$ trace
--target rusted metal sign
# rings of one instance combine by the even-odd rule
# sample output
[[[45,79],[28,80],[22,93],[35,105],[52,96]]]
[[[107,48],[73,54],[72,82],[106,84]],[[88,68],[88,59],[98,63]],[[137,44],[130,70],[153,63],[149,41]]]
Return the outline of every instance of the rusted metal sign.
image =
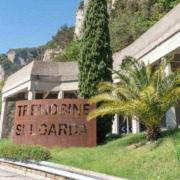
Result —
[[[65,99],[59,100],[55,99],[47,100],[42,100],[20,101],[16,101],[16,109],[14,125],[13,132],[13,142],[17,144],[39,144],[48,147],[52,147],[57,146],[61,147],[80,146],[85,146],[90,147],[96,145],[96,119],[89,122],[86,119],[87,114],[92,110],[95,109],[95,105],[90,105],[87,100],[75,99]]]

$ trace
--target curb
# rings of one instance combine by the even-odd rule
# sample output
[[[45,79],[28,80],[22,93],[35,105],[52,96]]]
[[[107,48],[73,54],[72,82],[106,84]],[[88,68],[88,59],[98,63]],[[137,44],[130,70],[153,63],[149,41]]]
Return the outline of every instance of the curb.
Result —
[[[25,162],[13,161],[1,158],[0,159],[0,168],[23,175],[27,177],[31,177],[40,180],[70,180],[68,179],[75,180],[126,180],[126,179],[108,175],[91,171],[87,170],[83,170],[78,168],[76,168],[69,166],[61,165],[43,161],[39,162],[31,161]]]

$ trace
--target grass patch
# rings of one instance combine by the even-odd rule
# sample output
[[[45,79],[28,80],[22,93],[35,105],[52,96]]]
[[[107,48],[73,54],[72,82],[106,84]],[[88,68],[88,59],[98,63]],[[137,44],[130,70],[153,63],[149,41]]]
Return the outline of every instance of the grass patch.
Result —
[[[36,145],[17,145],[13,144],[8,140],[2,140],[0,144],[0,157],[6,158],[9,159],[17,160],[21,161],[32,160],[41,161],[50,159],[50,151],[47,149],[43,147]]]
[[[176,131],[173,134],[170,132],[163,133],[162,138],[155,142],[147,142],[143,134],[133,135],[126,135],[117,139],[109,141],[105,144],[94,148],[78,148],[58,149],[54,149],[51,151],[52,157],[51,162],[59,163],[73,166],[94,171],[96,171],[112,175],[126,178],[136,180],[142,180],[146,179],[153,180],[158,179],[162,180],[166,179],[170,180],[179,179],[180,175],[180,162],[177,157],[180,157],[180,131]]]
[[[80,168],[104,173],[112,175],[126,178],[136,180],[145,180],[143,179],[154,180],[158,179],[162,180],[166,179],[170,180],[179,179],[180,175],[180,170],[179,172],[180,164],[180,130],[176,130],[172,132],[164,132],[162,136],[158,141],[154,142],[147,142],[142,133],[137,135],[127,135],[117,138],[117,137],[109,139],[106,144],[98,146],[94,148],[71,148],[63,149],[55,148],[50,150],[51,154],[51,158],[49,161],[57,163],[64,164]],[[5,141],[0,141],[0,147],[8,142],[7,140]]]

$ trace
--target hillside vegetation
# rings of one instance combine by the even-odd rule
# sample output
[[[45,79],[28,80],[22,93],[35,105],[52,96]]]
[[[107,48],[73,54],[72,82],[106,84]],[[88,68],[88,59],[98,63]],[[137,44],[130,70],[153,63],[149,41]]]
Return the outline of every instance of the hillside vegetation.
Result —
[[[175,6],[180,2],[180,0],[138,0],[140,1],[134,0],[117,0],[109,16],[109,23],[110,33],[111,45],[113,52],[115,52],[122,49],[130,44],[140,36],[144,32],[154,24]],[[56,34],[52,38],[51,40],[44,45],[36,48],[28,48],[12,49],[9,51],[15,51],[17,60],[13,63],[18,64],[19,60],[17,59],[24,59],[25,63],[29,63],[33,60],[42,60],[44,53],[47,49],[55,49],[60,48],[64,50],[58,54],[51,60],[56,61],[73,61],[79,58],[80,45],[80,41],[74,39],[74,27],[69,27],[65,25],[60,27]],[[12,67],[8,65],[5,71],[9,72],[6,74],[10,74],[21,67],[21,66]],[[0,65],[4,63],[8,59],[6,55],[0,55],[1,57]],[[79,8],[83,9],[83,4],[81,1]],[[109,4],[111,0],[107,0]]]
[[[72,46],[74,47],[73,44],[72,42],[73,38],[74,31],[74,27],[69,27],[65,25],[64,25],[57,31],[56,35],[52,36],[52,39],[44,45],[43,45],[39,47],[28,48],[10,49],[7,53],[7,54],[0,54],[0,66],[1,64],[6,74],[6,77],[19,69],[24,65],[29,63],[34,60],[42,60],[45,52],[48,49],[54,49],[59,48],[63,49],[70,49],[70,51],[68,50],[68,52],[65,58],[62,55],[62,59],[69,60],[74,60],[69,57],[76,55],[77,54],[76,51],[78,51],[74,48],[73,48],[72,53],[71,52]],[[16,55],[14,55],[13,64],[8,57],[8,53],[9,54],[12,53]],[[75,54],[74,52],[75,50]]]
[[[39,46],[41,47],[27,48],[11,49],[7,52],[11,52],[12,51],[16,53],[15,61],[17,60],[18,61],[18,57],[20,57],[25,60],[26,64],[27,63],[33,60],[41,60],[44,52],[45,48],[44,46]],[[17,63],[15,62],[17,64],[19,63],[17,61]]]
[[[56,35],[52,36],[52,40],[49,41],[46,45],[46,49],[49,48],[55,48],[59,47],[63,49],[68,46],[71,41],[73,40],[74,34],[74,27],[69,26],[71,27],[66,26],[68,25],[64,25],[57,31]]]
[[[6,55],[4,54],[0,54],[0,64],[4,70],[5,72],[5,78],[16,71],[20,68],[20,66],[16,64],[14,64],[10,61],[8,59]]]
[[[135,40],[144,32],[148,29],[167,13],[180,2],[180,0],[126,0],[117,0],[115,4],[115,8],[111,13],[109,23],[111,39],[111,45],[114,52],[115,52],[122,49],[133,42]]]

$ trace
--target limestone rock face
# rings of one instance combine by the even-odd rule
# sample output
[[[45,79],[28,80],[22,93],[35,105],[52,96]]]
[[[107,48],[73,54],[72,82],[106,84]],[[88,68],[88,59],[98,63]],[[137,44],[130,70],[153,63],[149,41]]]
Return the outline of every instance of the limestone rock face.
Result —
[[[0,81],[4,80],[5,74],[3,67],[0,65]]]
[[[77,9],[76,15],[75,30],[75,35],[78,39],[79,38],[81,37],[83,25],[85,15],[84,17],[84,10],[83,9],[79,9],[78,11]]]
[[[117,0],[112,0],[112,9],[115,8],[114,5]]]
[[[14,51],[9,51],[7,54],[8,59],[9,59],[13,64],[16,57],[16,52]]]
[[[29,61],[28,57],[26,58],[22,57],[15,52],[16,51],[11,50],[7,52],[7,56],[10,61],[14,64],[25,65],[27,61],[28,63]]]
[[[63,50],[61,48],[57,48],[55,49],[48,49],[44,52],[43,61],[48,62],[54,61],[53,60],[56,56],[58,54],[62,52]]]
[[[76,13],[76,17],[75,28],[75,37],[80,38],[82,37],[82,33],[83,25],[87,9],[89,1],[90,0],[84,0],[84,2],[83,9],[78,9]],[[115,8],[114,5],[117,0],[113,0],[109,2],[108,3],[108,7],[107,7],[109,15],[111,12],[111,10]]]
[[[82,36],[82,32],[84,20],[86,12],[88,6],[89,0],[84,0],[83,4],[84,4],[82,9],[80,8],[77,10],[76,14],[75,29],[75,33],[74,33],[76,38],[81,38]]]

